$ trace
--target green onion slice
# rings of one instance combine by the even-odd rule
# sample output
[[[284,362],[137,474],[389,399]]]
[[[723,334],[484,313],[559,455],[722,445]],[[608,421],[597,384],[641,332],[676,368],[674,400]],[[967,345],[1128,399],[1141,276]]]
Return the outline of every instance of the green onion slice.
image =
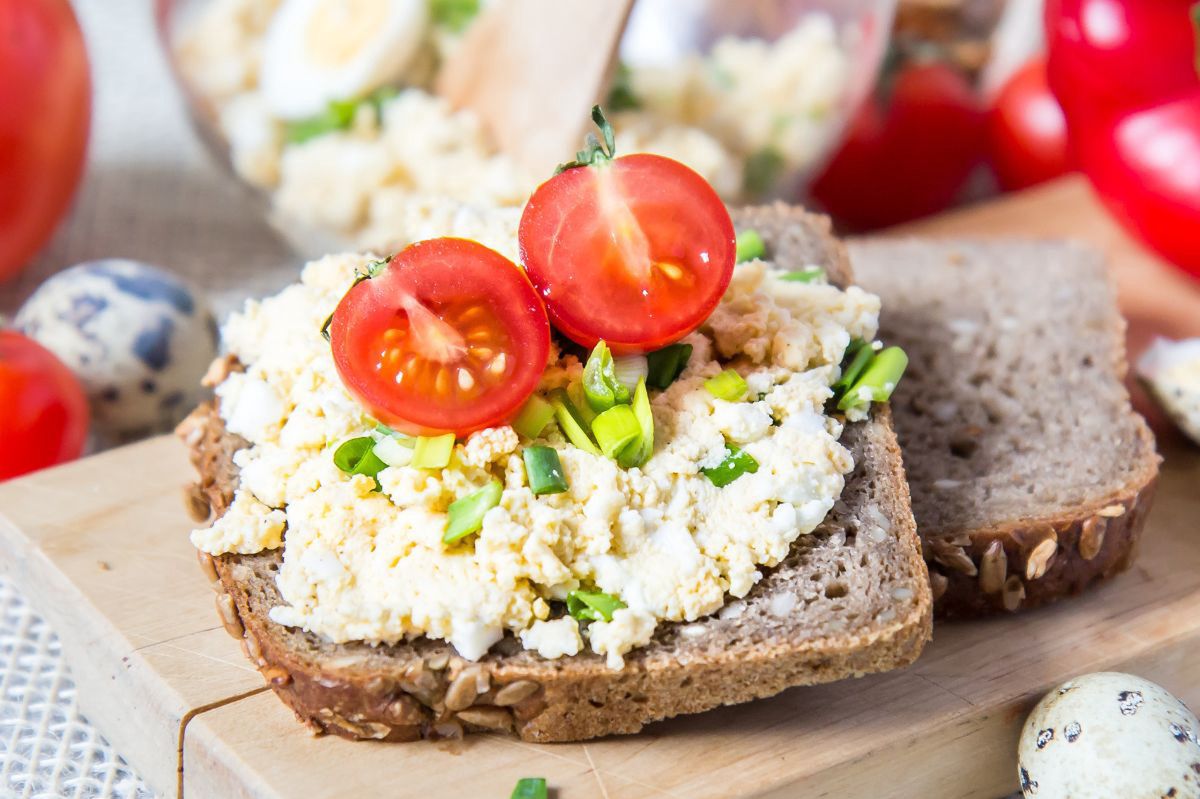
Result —
[[[704,385],[711,395],[717,398],[733,402],[742,399],[748,393],[748,385],[735,369],[727,369],[719,374],[705,381]]]
[[[554,408],[550,402],[535,394],[530,397],[512,422],[512,426],[519,435],[529,439],[536,439],[554,418],[555,412]]]
[[[548,790],[545,778],[521,778],[517,783],[509,799],[548,799]]]
[[[375,427],[376,438],[385,437],[394,439],[402,446],[412,449],[415,442],[415,437],[402,433],[382,424],[377,423]]]
[[[482,526],[483,518],[487,511],[499,504],[503,491],[503,487],[499,480],[494,479],[482,488],[451,503],[447,512],[447,522],[443,537],[443,543],[453,543],[479,531]]]
[[[627,404],[630,399],[630,390],[617,379],[613,357],[606,343],[602,339],[594,347],[585,364],[583,375],[583,389],[588,405],[597,413],[607,410],[617,404]]]
[[[835,399],[840,400],[855,383],[871,361],[875,354],[871,344],[861,339],[853,338],[848,346],[843,358],[843,365],[841,377],[831,386]]]
[[[587,425],[580,416],[579,412],[564,389],[555,389],[550,396],[550,400],[555,412],[555,417],[564,434],[571,443],[580,449],[595,455],[600,455],[601,451],[596,445],[587,431]]]
[[[759,464],[752,456],[733,445],[726,444],[726,457],[718,466],[700,471],[717,487],[724,487],[745,474],[758,472]]]
[[[445,468],[449,464],[453,450],[455,439],[454,434],[448,433],[443,435],[431,437],[421,436],[417,437],[414,443],[411,465],[417,468],[434,469]]]
[[[554,448],[545,446],[532,446],[524,449],[523,457],[530,489],[535,496],[562,493],[568,490],[568,485],[558,453]]]
[[[585,395],[583,384],[578,379],[569,383],[566,389],[567,395],[572,403],[577,418],[581,420],[586,429],[590,429],[592,421],[597,414],[591,407]]]
[[[763,257],[765,253],[765,243],[757,230],[749,229],[737,234],[735,242],[735,254],[736,262],[739,263]]]
[[[648,387],[662,390],[668,388],[679,376],[684,370],[692,354],[692,345],[683,343],[675,343],[647,355],[648,369],[646,383]]]
[[[903,349],[894,346],[887,348],[876,354],[838,403],[838,409],[843,411],[862,406],[871,402],[883,402],[889,399],[905,371],[908,363],[908,358]]]
[[[373,454],[389,466],[406,466],[410,464],[413,456],[412,443],[405,445],[402,440],[385,436],[376,441],[372,450]]]
[[[630,405],[616,405],[600,414],[592,422],[592,432],[602,453],[607,457],[616,459],[623,449],[640,438],[641,429],[635,414]]]
[[[333,458],[335,464],[340,470],[349,475],[362,474],[370,476],[375,482],[375,490],[380,490],[381,486],[377,477],[378,473],[389,466],[374,452],[375,442],[369,435],[350,439],[344,442],[335,450]]]
[[[568,593],[566,601],[569,614],[578,620],[585,621],[602,621],[611,622],[614,611],[627,606],[616,596],[600,592],[575,590]]]
[[[632,355],[614,358],[614,373],[617,381],[632,395],[638,384],[648,373],[648,362],[645,355]]]
[[[778,275],[779,279],[787,282],[810,283],[824,281],[826,278],[826,272],[820,267],[812,266],[802,270],[790,271]]]
[[[624,468],[630,468],[643,465],[653,453],[654,441],[654,421],[645,381],[640,380],[635,390],[632,405],[632,409],[639,426],[639,438],[629,444],[617,456],[618,464]]]

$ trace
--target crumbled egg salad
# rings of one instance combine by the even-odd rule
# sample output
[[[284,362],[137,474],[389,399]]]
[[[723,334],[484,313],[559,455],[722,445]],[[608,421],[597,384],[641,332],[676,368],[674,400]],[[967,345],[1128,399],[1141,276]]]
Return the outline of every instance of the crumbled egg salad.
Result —
[[[488,428],[456,441],[443,469],[416,468],[411,439],[402,446],[347,393],[320,329],[369,257],[334,255],[306,265],[300,282],[231,316],[224,329],[225,344],[246,369],[229,375],[216,391],[227,428],[251,442],[233,458],[242,471],[233,505],[213,526],[193,532],[192,543],[210,555],[285,549],[277,580],[285,604],[271,610],[272,620],[319,634],[333,641],[393,642],[419,636],[448,640],[463,657],[477,660],[508,631],[545,658],[575,655],[587,647],[620,669],[625,653],[650,641],[660,621],[693,621],[719,610],[729,597],[744,597],[800,536],[811,533],[831,509],[853,465],[851,455],[838,441],[844,423],[825,409],[841,385],[847,398],[869,390],[850,387],[849,374],[887,359],[867,343],[875,338],[880,300],[855,286],[844,290],[827,284],[819,268],[781,274],[762,257],[760,241],[747,244],[723,299],[707,321],[671,349],[675,359],[649,397],[653,443],[639,467],[575,447],[560,424],[544,418],[528,437],[507,426]],[[577,390],[586,367],[580,358],[553,348],[535,398]],[[348,474],[340,462],[347,443],[372,436],[382,463],[375,473]],[[474,535],[449,535],[463,500],[483,511]],[[549,456],[555,468],[538,474],[536,483],[558,482],[558,489],[532,485],[531,450]],[[869,409],[868,402],[845,401],[846,417],[861,420]],[[663,371],[652,354],[649,372]]]
[[[1194,441],[1200,444],[1200,339],[1177,341],[1157,339],[1138,361],[1137,372],[1155,397],[1176,424]]]
[[[388,250],[444,232],[463,215],[478,216],[480,206],[510,209],[515,214],[540,180],[497,152],[473,114],[453,111],[430,90],[438,62],[453,48],[479,5],[477,0],[213,0],[184,32],[177,49],[184,72],[215,113],[239,175],[270,192],[283,216],[329,231],[365,249]],[[835,131],[835,108],[849,80],[849,59],[831,17],[811,13],[775,43],[729,36],[718,39],[706,56],[695,54],[663,66],[648,64],[620,70],[609,104],[622,152],[656,152],[689,164],[730,201],[768,196],[787,175],[811,165]]]

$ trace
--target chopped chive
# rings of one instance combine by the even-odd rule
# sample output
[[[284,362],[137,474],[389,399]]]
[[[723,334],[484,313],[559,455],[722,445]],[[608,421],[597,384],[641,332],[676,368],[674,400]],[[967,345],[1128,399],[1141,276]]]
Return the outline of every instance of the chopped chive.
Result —
[[[624,468],[630,468],[643,465],[653,453],[654,441],[654,420],[644,379],[640,380],[635,390],[631,407],[639,426],[639,438],[629,444],[617,456],[618,464]]]
[[[561,389],[556,389],[551,392],[550,399],[555,411],[555,417],[564,434],[571,443],[580,449],[595,455],[600,455],[601,451],[592,440],[587,431],[587,427],[580,417],[578,411],[565,390]]]
[[[602,339],[594,347],[585,364],[582,382],[585,397],[591,408],[598,413],[607,410],[615,405],[628,403],[630,398],[630,390],[617,379],[613,357],[606,343]]]
[[[548,799],[547,781],[543,778],[521,778],[517,783],[509,799]]]
[[[735,252],[735,260],[739,263],[763,257],[765,253],[765,243],[757,230],[749,229],[737,234],[735,242],[736,247]]]
[[[561,462],[557,452],[554,448],[545,446],[532,446],[524,449],[523,457],[530,489],[536,496],[566,492],[568,486]]]
[[[369,476],[375,481],[375,490],[382,489],[377,477],[379,472],[389,465],[374,452],[375,442],[369,435],[350,439],[342,443],[335,451],[333,457],[335,465],[343,472],[349,475],[362,474]]]
[[[487,511],[499,504],[503,491],[503,487],[499,480],[494,479],[482,488],[451,503],[447,511],[447,522],[443,537],[443,543],[453,543],[481,530],[483,518]]]
[[[615,459],[626,446],[639,439],[641,431],[636,415],[629,405],[616,405],[596,416],[592,424],[592,432],[601,451],[605,456]]]
[[[411,465],[417,468],[434,469],[444,468],[449,464],[455,441],[455,435],[450,433],[432,437],[421,436],[417,437],[414,443]]]
[[[546,400],[535,394],[530,397],[512,422],[512,426],[519,435],[529,439],[536,439],[554,418],[554,407]]]
[[[726,457],[718,466],[700,471],[717,487],[724,487],[745,474],[758,472],[759,464],[752,456],[733,445],[726,444]]]
[[[627,607],[625,603],[617,597],[603,592],[574,590],[568,593],[566,601],[569,614],[578,620],[585,621],[602,621],[611,622],[613,613],[618,609]]]
[[[711,395],[719,399],[730,401],[736,401],[742,399],[748,391],[748,385],[738,372],[730,368],[705,381],[704,385]]]
[[[402,440],[386,435],[375,442],[372,453],[389,466],[405,466],[411,463],[413,455],[411,443],[405,444]]]
[[[843,360],[842,376],[831,386],[836,400],[840,401],[849,389],[855,383],[871,361],[875,354],[869,343],[861,339],[854,338],[847,347]]]
[[[648,371],[646,381],[648,387],[662,390],[667,388],[676,380],[686,367],[693,349],[691,344],[677,343],[647,354]]]
[[[810,266],[800,270],[786,272],[778,275],[778,279],[789,282],[810,283],[826,280],[826,273],[822,268],[814,266]]]
[[[893,346],[887,348],[876,354],[869,364],[840,400],[837,407],[843,411],[864,406],[872,402],[883,402],[888,400],[905,371],[908,363],[908,357],[902,348]]]

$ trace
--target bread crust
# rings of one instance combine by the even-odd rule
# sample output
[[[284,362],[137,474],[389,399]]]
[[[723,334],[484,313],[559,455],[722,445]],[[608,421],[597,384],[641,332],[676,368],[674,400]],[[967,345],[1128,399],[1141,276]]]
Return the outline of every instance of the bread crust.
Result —
[[[478,662],[465,661],[445,642],[419,639],[394,645],[330,644],[311,634],[273,623],[268,610],[282,603],[273,577],[283,560],[279,551],[248,555],[200,556],[201,564],[217,592],[217,608],[225,625],[283,702],[312,730],[352,738],[398,741],[429,737],[453,737],[473,731],[512,733],[527,741],[548,742],[581,740],[611,734],[634,733],[652,721],[769,696],[793,686],[827,682],[905,666],[914,661],[931,635],[932,601],[899,450],[886,404],[869,420],[846,431],[865,453],[858,465],[878,491],[892,533],[876,553],[889,555],[884,567],[900,575],[904,597],[897,596],[887,610],[891,617],[861,621],[861,627],[796,641],[755,629],[700,652],[688,645],[685,628],[724,624],[710,619],[691,624],[662,623],[650,645],[630,652],[621,671],[608,670],[603,658],[590,652],[551,661],[525,651],[508,635]],[[831,235],[829,220],[780,204],[736,212],[740,227],[758,227],[783,263],[823,263],[832,282],[847,286],[853,280],[846,249]],[[231,502],[239,476],[232,455],[248,442],[227,433],[214,406],[199,407],[178,429],[201,476],[186,497],[197,518],[223,514]],[[747,600],[768,594],[787,561],[757,584]],[[207,381],[214,384],[240,366],[229,358],[215,365]],[[816,533],[793,546],[794,559],[822,546]]]

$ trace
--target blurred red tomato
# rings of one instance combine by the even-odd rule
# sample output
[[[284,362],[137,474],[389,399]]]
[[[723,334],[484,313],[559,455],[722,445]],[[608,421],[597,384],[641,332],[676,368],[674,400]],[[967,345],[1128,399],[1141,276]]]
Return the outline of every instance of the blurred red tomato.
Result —
[[[1045,58],[1035,58],[1013,74],[997,96],[989,117],[989,143],[991,163],[1002,188],[1009,191],[1025,188],[1069,172],[1066,118],[1057,100],[1050,91],[1047,83]]]
[[[33,340],[13,331],[0,331],[0,442],[0,480],[5,479],[76,458],[83,452],[89,423],[88,402],[74,374],[52,353]]]
[[[67,208],[83,171],[91,110],[91,90],[88,62],[81,32],[68,0],[0,0],[0,229],[0,281],[12,276],[43,246]]]
[[[868,229],[901,223],[942,210],[954,200],[974,166],[981,160],[984,148],[985,119],[968,79],[945,63],[920,63],[901,68],[885,97],[866,101],[852,123],[843,144],[811,188],[812,195],[834,216],[851,228]]]

